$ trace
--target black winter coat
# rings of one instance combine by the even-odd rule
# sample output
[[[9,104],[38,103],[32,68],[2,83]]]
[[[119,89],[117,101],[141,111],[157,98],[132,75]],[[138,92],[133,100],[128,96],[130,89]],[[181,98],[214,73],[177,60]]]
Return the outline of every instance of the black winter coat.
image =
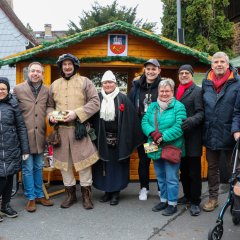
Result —
[[[128,95],[129,98],[133,104],[140,119],[141,120],[144,114],[144,104],[143,102],[146,97],[146,94],[150,94],[150,97],[149,102],[150,100],[149,106],[151,102],[156,102],[158,97],[158,86],[161,79],[159,76],[151,85],[147,84],[146,77],[144,73],[140,78],[139,80],[133,80],[132,85],[132,87]]]
[[[117,127],[118,125],[118,137],[117,135],[118,143],[117,147],[118,151],[118,156],[116,156],[116,160],[119,161],[124,160],[129,157],[135,148],[144,143],[144,136],[140,130],[141,128],[140,122],[132,104],[128,98],[123,94],[119,93],[114,100],[115,104],[115,110],[118,111],[118,122]],[[107,142],[106,141],[106,135],[105,131],[104,120],[100,118],[100,112],[97,112],[90,120],[91,124],[92,123],[97,135],[96,145],[98,149],[100,159],[104,161],[109,161],[110,159]],[[120,111],[119,106],[124,105],[124,111]],[[102,96],[100,92],[99,97],[102,103]]]
[[[25,125],[17,100],[10,93],[7,100],[0,101],[0,177],[4,177],[15,174],[20,169],[21,165],[21,159],[22,154],[29,154],[29,147],[28,142],[27,131]]]
[[[186,152],[186,156],[193,157],[200,157],[202,154],[202,125],[204,117],[203,99],[202,94],[202,89],[193,83],[185,92],[182,96],[179,101],[183,103],[186,109],[187,114],[187,118],[189,118],[190,122],[188,131],[184,131],[185,143]]]
[[[207,79],[208,73],[203,81],[202,87],[203,89],[203,98],[205,114],[205,118],[203,132],[203,144],[208,148],[212,150],[232,150],[234,146],[235,141],[231,133],[231,129],[234,109],[234,105],[236,100],[237,94],[240,87],[240,78],[235,69],[234,70],[231,66],[230,69],[234,74],[233,78],[229,79],[224,85],[221,90],[219,94],[217,94],[214,88],[213,84],[211,80]]]

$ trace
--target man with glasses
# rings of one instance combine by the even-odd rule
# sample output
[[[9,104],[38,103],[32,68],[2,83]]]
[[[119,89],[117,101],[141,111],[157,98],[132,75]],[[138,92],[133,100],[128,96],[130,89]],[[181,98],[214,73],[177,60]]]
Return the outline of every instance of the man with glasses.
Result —
[[[179,85],[176,92],[176,99],[183,103],[186,109],[187,114],[187,118],[183,122],[181,127],[184,132],[185,144],[186,155],[181,159],[180,170],[180,178],[182,183],[184,196],[178,200],[178,204],[186,204],[190,203],[190,214],[193,216],[198,216],[201,212],[200,208],[201,196],[201,166],[202,144],[202,124],[204,116],[203,102],[202,95],[202,89],[195,84],[193,77],[194,73],[193,69],[191,65],[186,64],[181,66],[178,71]]]

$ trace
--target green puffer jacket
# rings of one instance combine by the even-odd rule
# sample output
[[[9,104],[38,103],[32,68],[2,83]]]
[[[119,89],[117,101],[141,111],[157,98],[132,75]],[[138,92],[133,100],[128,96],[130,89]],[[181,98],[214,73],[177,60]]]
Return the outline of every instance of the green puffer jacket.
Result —
[[[155,124],[155,115],[156,109],[158,109],[157,113],[158,129],[163,135],[163,141],[156,152],[148,153],[148,157],[155,160],[160,158],[161,150],[161,146],[168,145],[170,144],[182,149],[182,157],[185,156],[185,146],[184,141],[183,132],[181,128],[182,120],[183,119],[187,118],[186,114],[186,110],[183,104],[174,98],[170,104],[167,109],[160,113],[160,108],[158,103],[156,102],[151,103],[147,111],[142,120],[142,128],[144,133],[148,138],[148,142],[153,142],[153,138],[149,135],[156,129]]]

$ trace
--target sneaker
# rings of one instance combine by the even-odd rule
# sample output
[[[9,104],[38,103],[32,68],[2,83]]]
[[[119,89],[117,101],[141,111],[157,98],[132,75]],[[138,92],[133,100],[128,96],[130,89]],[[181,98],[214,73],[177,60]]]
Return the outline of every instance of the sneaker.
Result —
[[[207,212],[211,212],[212,211],[216,208],[218,207],[218,200],[216,199],[209,199],[208,202],[206,202],[203,206],[203,210]]]
[[[163,211],[162,215],[165,216],[170,216],[176,213],[177,211],[177,206],[169,205],[168,205],[166,209]]]
[[[0,214],[0,222],[4,221],[3,220],[2,216]]]
[[[180,198],[179,198],[177,202],[178,205],[183,205],[190,204],[190,200],[184,196]]]
[[[13,209],[11,207],[9,203],[8,203],[3,207],[1,208],[1,212],[4,213],[2,214],[10,218],[14,218],[18,216],[18,213]]]
[[[140,190],[139,195],[139,200],[143,200],[141,201],[147,200],[148,196],[148,190],[144,187]]]
[[[167,208],[168,205],[167,202],[161,202],[159,203],[152,208],[152,211],[157,212],[164,210],[166,208]]]
[[[200,207],[198,206],[200,205],[191,204],[190,207],[190,212],[191,216],[199,216],[201,211]]]

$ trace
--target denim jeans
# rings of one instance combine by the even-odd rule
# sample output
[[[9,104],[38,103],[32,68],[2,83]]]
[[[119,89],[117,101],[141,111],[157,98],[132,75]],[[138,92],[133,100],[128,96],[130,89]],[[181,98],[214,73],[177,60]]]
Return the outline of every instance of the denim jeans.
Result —
[[[155,173],[157,178],[158,183],[161,191],[161,202],[168,202],[168,204],[172,205],[176,205],[177,203],[179,188],[179,173],[180,161],[178,164],[174,164],[164,160],[160,159],[156,160],[153,160]]]
[[[44,197],[44,194],[42,188],[43,180],[42,176],[43,160],[43,154],[30,154],[29,158],[26,160],[22,161],[22,170],[24,189],[24,193],[27,199],[32,200],[36,199],[34,198],[39,198]]]

